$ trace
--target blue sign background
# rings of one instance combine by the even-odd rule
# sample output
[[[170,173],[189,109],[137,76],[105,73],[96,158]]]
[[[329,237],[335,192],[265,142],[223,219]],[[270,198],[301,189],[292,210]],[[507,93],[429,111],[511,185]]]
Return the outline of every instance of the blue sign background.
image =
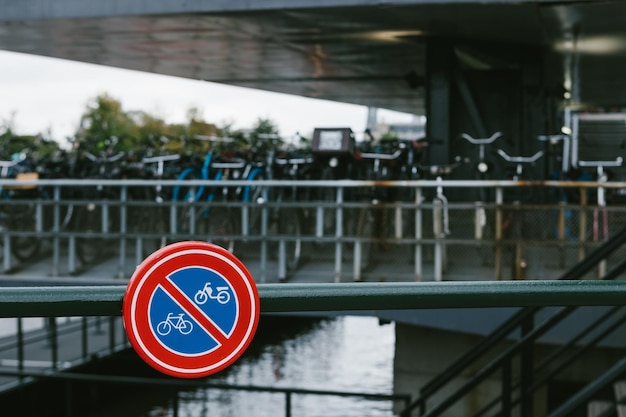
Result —
[[[206,353],[216,348],[218,344],[212,336],[198,324],[196,320],[181,308],[177,302],[158,286],[150,301],[149,315],[153,332],[156,338],[173,351],[183,354],[193,355]],[[229,282],[222,276],[208,269],[197,267],[187,267],[174,272],[167,278],[176,286],[228,336],[234,328],[237,315],[237,301]],[[158,324],[164,321],[171,312],[175,317],[183,312],[183,319],[191,321],[193,328],[189,334],[183,334],[173,327],[167,335],[161,335],[157,330]],[[217,287],[228,287],[229,301],[224,304],[219,303],[216,299],[208,298],[202,305],[193,301],[196,294],[204,289],[206,283],[210,283],[213,290],[213,296],[217,296]],[[174,317],[174,322],[178,319]]]

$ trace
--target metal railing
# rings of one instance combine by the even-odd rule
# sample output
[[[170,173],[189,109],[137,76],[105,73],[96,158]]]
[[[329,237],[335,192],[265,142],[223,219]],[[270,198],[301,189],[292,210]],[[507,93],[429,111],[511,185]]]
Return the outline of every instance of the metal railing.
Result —
[[[16,238],[46,240],[50,245],[50,271],[52,276],[75,275],[90,267],[77,257],[77,246],[90,239],[105,240],[109,256],[116,259],[118,278],[128,277],[154,244],[193,239],[232,243],[235,253],[243,247],[246,255],[259,266],[258,282],[282,281],[297,273],[306,257],[327,264],[333,281],[361,280],[378,267],[393,261],[395,276],[412,281],[462,280],[470,268],[488,280],[554,278],[605,240],[626,221],[626,206],[615,204],[601,207],[589,201],[599,189],[618,191],[626,188],[625,182],[568,182],[468,181],[464,180],[375,182],[370,181],[246,181],[37,180],[0,180],[2,189],[25,187],[48,190],[45,199],[40,194],[4,200],[0,218],[3,234],[2,264],[5,274],[21,266],[15,256]],[[200,201],[142,200],[131,197],[136,189],[152,190],[158,186],[167,191],[184,183],[185,187],[202,187],[215,190],[212,198]],[[199,217],[209,209],[220,212],[216,217],[228,215],[233,223],[216,231],[201,223]],[[100,218],[95,229],[67,220],[68,214],[75,217],[95,207]],[[253,186],[262,189],[261,197],[254,201],[242,201],[240,189]],[[486,189],[492,201],[476,201],[471,197],[480,189]],[[287,190],[298,197],[275,199],[271,196]],[[155,220],[142,226],[135,216],[139,213]],[[521,202],[517,199],[522,191],[532,191],[532,195]],[[115,190],[104,198],[93,191],[102,189]],[[281,222],[297,222],[298,228],[281,228]],[[577,202],[566,202],[560,196],[567,191]],[[440,191],[446,192],[446,205],[434,193]],[[601,276],[608,266],[601,264],[596,276]],[[25,213],[32,213],[32,220],[24,221]]]
[[[258,284],[261,313],[284,312],[329,312],[410,309],[494,307],[522,307],[563,306],[567,309],[576,306],[626,306],[626,281],[536,281],[478,282],[470,284],[463,282],[415,283],[362,283],[357,285],[350,283],[312,284]],[[109,286],[79,287],[62,286],[37,288],[17,287],[3,288],[0,292],[0,317],[33,317],[64,316],[83,317],[103,315],[115,319],[120,315],[126,286]],[[98,381],[103,384],[166,386],[180,389],[193,388],[208,388],[274,392],[285,396],[285,416],[291,416],[291,396],[296,395],[354,396],[377,401],[398,401],[406,404],[409,399],[407,395],[397,394],[379,394],[339,391],[214,384],[204,380],[194,381],[184,381],[168,378],[143,378],[111,375],[105,376],[73,372],[68,369],[55,373],[26,367],[22,364],[11,369],[5,368],[0,369],[0,375],[16,377],[21,384],[45,380],[63,380],[67,395],[71,395],[71,384],[89,381]],[[84,320],[70,326],[84,329]],[[177,413],[176,396],[172,409]],[[71,415],[71,408],[66,408],[66,415]],[[66,402],[66,407],[70,407],[71,402]]]

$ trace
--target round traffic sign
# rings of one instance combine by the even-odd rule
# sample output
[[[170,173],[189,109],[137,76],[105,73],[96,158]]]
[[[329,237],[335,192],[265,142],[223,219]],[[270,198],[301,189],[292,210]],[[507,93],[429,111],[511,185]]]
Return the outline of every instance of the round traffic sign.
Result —
[[[222,247],[204,242],[190,241],[171,244],[154,252],[139,265],[128,283],[123,302],[123,323],[130,342],[138,354],[152,367],[168,375],[185,378],[203,377],[217,372],[231,365],[245,351],[256,331],[259,315],[259,299],[255,283],[247,268],[233,255]]]

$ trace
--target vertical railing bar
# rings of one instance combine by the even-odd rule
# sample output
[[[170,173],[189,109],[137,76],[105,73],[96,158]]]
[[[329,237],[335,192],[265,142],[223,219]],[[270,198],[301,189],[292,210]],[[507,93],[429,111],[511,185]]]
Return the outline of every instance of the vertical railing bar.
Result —
[[[17,352],[18,370],[22,371],[24,368],[24,338],[23,325],[23,321],[22,317],[17,317]]]
[[[177,218],[177,206],[176,201],[172,200],[170,204],[170,234],[174,237],[176,238],[177,231],[179,228],[178,229]]]
[[[324,212],[325,208],[321,205],[316,206],[316,237],[318,238],[322,238],[324,234]]]
[[[241,213],[242,235],[244,237],[248,237],[249,235],[249,202],[243,202],[241,208],[242,208]]]
[[[58,341],[57,324],[56,317],[48,317],[48,323],[50,327],[49,331],[50,331],[49,337],[50,337],[51,356],[52,368],[56,370],[58,366]]]
[[[336,220],[336,227],[335,234],[336,238],[335,249],[335,277],[334,282],[341,282],[342,258],[342,249],[343,227],[343,199],[344,191],[343,187],[338,187],[336,191],[336,208],[335,212]]]
[[[172,401],[172,405],[173,417],[178,417],[179,415],[179,393],[177,390],[174,394],[174,396]]]
[[[122,185],[120,192],[120,225],[119,252],[120,250],[119,256],[118,273],[117,275],[120,279],[124,277],[124,273],[126,261],[126,244],[127,222],[127,205],[128,189],[126,185]]]
[[[81,319],[81,342],[82,358],[86,361],[89,355],[88,350],[88,319],[85,315]]]
[[[5,231],[3,238],[3,268],[5,273],[8,273],[11,269],[12,268],[11,261],[11,252],[10,235]]]
[[[111,353],[115,353],[115,343],[116,339],[115,334],[115,317],[109,317],[109,349]]]
[[[260,243],[261,245],[260,252],[261,260],[261,282],[263,283],[267,282],[268,249],[267,235],[268,227],[268,210],[267,206],[268,198],[268,188],[264,187],[262,190],[262,203],[260,203],[261,207],[261,231],[260,229],[261,237]]]
[[[286,391],[285,392],[285,416],[287,417],[291,417],[292,401],[292,392],[288,390]]]
[[[402,207],[398,204],[400,203],[396,203],[394,211],[395,234],[395,238],[397,239],[401,239],[403,235],[403,230],[402,211]]]
[[[421,188],[417,188],[415,198],[415,236],[416,240],[415,247],[415,280],[420,282],[423,278],[423,271],[422,248],[421,240],[422,238],[422,210],[421,206],[423,198]]]
[[[52,240],[53,242],[53,255],[52,276],[56,277],[59,275],[60,255],[60,240],[59,236],[60,228],[60,209],[61,197],[60,199],[61,191],[60,186],[56,185],[53,189],[53,228],[54,236]],[[37,229],[39,233],[43,228],[42,223],[43,212],[41,209],[41,205],[38,203],[37,218]]]
[[[502,254],[503,250],[502,245],[502,215],[503,193],[503,187],[496,187],[496,196],[495,204],[496,202],[495,223],[495,259],[494,263],[495,269],[495,280],[502,280]]]
[[[43,209],[42,204],[40,199],[36,202],[35,209],[35,231],[40,234],[43,230],[43,223],[42,219]],[[55,206],[56,208],[56,203]]]
[[[68,245],[68,271],[71,275],[76,273],[76,238],[74,234],[69,236]]]

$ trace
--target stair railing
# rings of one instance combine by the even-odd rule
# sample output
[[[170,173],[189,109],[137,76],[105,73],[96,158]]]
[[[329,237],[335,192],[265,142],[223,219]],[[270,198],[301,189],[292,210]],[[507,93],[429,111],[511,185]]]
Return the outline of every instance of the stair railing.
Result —
[[[419,415],[425,417],[437,416],[455,403],[477,385],[500,368],[524,347],[528,347],[531,343],[574,311],[578,307],[571,307],[563,308],[537,328],[525,332],[524,327],[528,327],[542,307],[528,307],[520,310],[498,327],[473,348],[428,383],[421,388],[418,397],[411,402],[408,407],[401,411],[400,416],[410,416],[412,411],[419,407]],[[516,329],[521,329],[524,336],[513,346],[508,349],[496,359],[490,362],[469,381],[427,412],[427,401],[431,398],[469,366],[474,365],[478,359],[484,356],[508,336]],[[626,227],[605,242],[559,278],[559,280],[574,280],[579,279],[605,259],[626,242]],[[602,279],[615,279],[626,267],[626,262],[622,261],[619,265],[606,274]]]

